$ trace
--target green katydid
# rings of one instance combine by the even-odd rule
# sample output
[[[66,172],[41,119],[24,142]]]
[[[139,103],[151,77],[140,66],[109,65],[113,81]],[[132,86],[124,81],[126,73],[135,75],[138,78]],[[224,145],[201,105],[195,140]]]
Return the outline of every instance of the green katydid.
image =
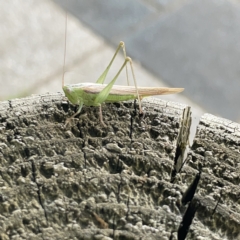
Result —
[[[73,118],[81,112],[83,105],[90,106],[99,106],[99,110],[100,122],[105,126],[103,121],[101,104],[105,102],[115,102],[131,100],[138,99],[139,105],[139,110],[142,114],[141,98],[156,95],[172,94],[182,92],[185,88],[178,88],[156,87],[137,87],[137,85],[134,72],[131,58],[126,56],[126,54],[124,42],[121,41],[114,55],[106,69],[98,79],[96,83],[83,83],[67,85],[64,85],[64,73],[66,50],[66,39],[67,19],[66,15],[65,30],[65,39],[64,62],[63,68],[62,87],[65,95],[72,104],[78,105],[78,109],[76,113],[68,119],[67,118],[66,124]],[[104,84],[105,79],[112,64],[116,56],[122,47],[125,59],[125,60],[121,67],[113,79],[108,84]],[[126,86],[114,85],[114,84],[122,70],[127,66],[128,61],[130,64],[131,70],[135,86]],[[127,82],[128,80],[128,74],[127,76]],[[127,67],[126,70],[127,73]]]

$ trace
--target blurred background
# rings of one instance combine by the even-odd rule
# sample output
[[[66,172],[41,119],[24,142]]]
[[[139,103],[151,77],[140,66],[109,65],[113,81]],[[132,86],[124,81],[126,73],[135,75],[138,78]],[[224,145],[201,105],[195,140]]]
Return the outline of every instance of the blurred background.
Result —
[[[44,0],[40,1],[28,0],[0,1],[0,47],[0,101],[18,97],[22,97],[37,93],[41,93],[61,91],[61,85],[64,45],[65,23],[65,13],[68,12],[66,72],[65,83],[95,82],[108,64],[120,40],[125,41],[127,53],[133,60],[138,86],[157,86],[182,87],[186,90],[181,94],[160,97],[164,99],[184,103],[192,107],[194,121],[198,121],[203,112],[208,112],[240,123],[239,105],[240,101],[240,0],[234,0],[92,0]],[[121,53],[114,64],[107,81],[111,79],[123,63],[123,57]],[[117,83],[126,85],[126,77],[124,72]]]

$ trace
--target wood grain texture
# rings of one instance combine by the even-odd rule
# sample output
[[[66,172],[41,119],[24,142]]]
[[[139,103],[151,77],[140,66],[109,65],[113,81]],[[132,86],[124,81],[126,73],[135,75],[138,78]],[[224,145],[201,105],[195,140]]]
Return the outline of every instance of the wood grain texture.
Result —
[[[193,171],[197,173],[201,171],[201,177],[193,200],[196,204],[196,209],[195,221],[192,225],[188,234],[188,239],[195,239],[198,234],[196,229],[202,229],[202,224],[206,226],[206,231],[212,231],[211,239],[240,239],[240,125],[231,121],[208,114],[204,114],[200,120],[192,147],[188,153],[185,165],[179,175],[185,181],[190,181],[188,177],[192,178]]]
[[[199,235],[205,239],[236,239],[239,223],[239,125],[229,124],[227,128],[218,118],[213,119],[205,114],[201,120],[195,140],[184,165],[182,167],[184,151],[187,144],[191,120],[190,108],[184,105],[164,101],[157,99],[142,100],[145,116],[139,116],[137,107],[133,101],[103,105],[103,118],[107,128],[102,127],[99,122],[98,109],[84,107],[80,115],[73,120],[70,126],[64,128],[65,119],[75,112],[76,108],[67,102],[60,93],[17,99],[0,103],[0,239],[143,239],[199,239]],[[215,136],[212,144],[207,144]],[[216,151],[221,147],[221,152]]]

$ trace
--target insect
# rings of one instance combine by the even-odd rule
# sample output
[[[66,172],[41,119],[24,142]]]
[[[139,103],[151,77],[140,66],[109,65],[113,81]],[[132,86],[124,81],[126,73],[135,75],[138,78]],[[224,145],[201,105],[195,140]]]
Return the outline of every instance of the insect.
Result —
[[[65,29],[65,39],[64,60],[63,67],[62,88],[65,94],[65,95],[72,104],[78,105],[78,109],[76,113],[67,120],[65,126],[69,123],[69,121],[81,112],[83,105],[90,106],[99,106],[99,113],[100,121],[104,127],[101,104],[105,102],[107,103],[123,101],[138,99],[139,105],[139,110],[142,114],[141,98],[155,95],[172,94],[181,92],[185,89],[181,88],[153,87],[137,87],[137,85],[132,62],[131,58],[126,56],[126,52],[124,42],[121,41],[118,46],[114,55],[111,60],[109,64],[102,74],[95,83],[88,83],[90,82],[68,85],[64,85],[64,70],[65,64],[66,50],[67,18],[66,14]],[[104,84],[105,79],[112,64],[119,51],[122,47],[125,59],[124,62],[115,76],[108,84]],[[127,75],[128,86],[114,85],[119,75],[126,66],[126,73],[127,71],[127,65],[128,61],[130,63],[131,71],[135,86],[129,86],[128,75],[128,72]]]

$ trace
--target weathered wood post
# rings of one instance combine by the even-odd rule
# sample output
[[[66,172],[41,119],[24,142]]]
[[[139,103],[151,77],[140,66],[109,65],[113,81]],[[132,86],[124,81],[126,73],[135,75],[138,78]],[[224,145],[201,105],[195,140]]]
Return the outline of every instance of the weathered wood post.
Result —
[[[182,104],[172,103],[156,99],[143,101],[145,115],[140,117],[133,101],[103,105],[103,117],[107,127],[100,126],[98,115],[98,108],[83,108],[82,113],[73,121],[71,126],[64,128],[65,119],[74,113],[75,108],[66,101],[61,93],[34,96],[0,103],[0,239],[149,239],[196,239],[200,236],[204,239],[238,239],[240,228],[240,125],[208,115],[202,117],[194,142],[184,161],[184,150],[187,145],[191,119],[190,108]]]

